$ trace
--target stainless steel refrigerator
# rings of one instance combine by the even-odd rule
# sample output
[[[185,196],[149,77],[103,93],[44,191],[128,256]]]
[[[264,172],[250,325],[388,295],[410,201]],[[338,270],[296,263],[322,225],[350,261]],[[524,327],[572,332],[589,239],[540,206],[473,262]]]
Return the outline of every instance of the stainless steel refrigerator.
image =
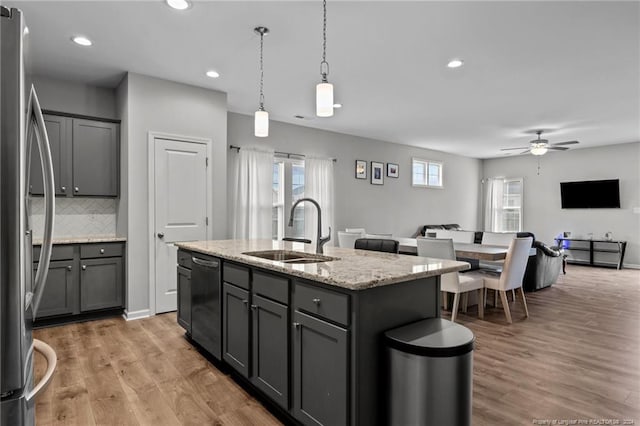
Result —
[[[33,425],[35,421],[35,397],[49,381],[55,367],[55,353],[45,343],[32,339],[32,322],[35,317],[46,279],[52,245],[54,206],[54,187],[51,154],[41,109],[34,88],[25,87],[25,27],[23,14],[17,9],[10,9],[0,6],[0,101],[0,330],[0,425]],[[32,240],[28,201],[29,158],[31,149],[39,149],[41,155],[45,190],[45,216],[42,248],[35,279],[32,273]],[[49,363],[44,377],[36,385],[33,376],[34,351],[43,352]]]

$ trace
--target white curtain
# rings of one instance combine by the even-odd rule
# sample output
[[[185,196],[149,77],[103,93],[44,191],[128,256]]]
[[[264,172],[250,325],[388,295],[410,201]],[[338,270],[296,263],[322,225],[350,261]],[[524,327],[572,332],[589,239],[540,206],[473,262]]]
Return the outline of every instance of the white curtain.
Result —
[[[484,230],[490,232],[497,232],[501,231],[503,204],[504,178],[490,178],[485,181],[484,220]]]
[[[334,163],[332,159],[307,157],[305,159],[305,185],[304,194],[305,198],[311,198],[318,202],[322,210],[322,237],[326,237],[329,233],[329,226],[335,235],[334,217]],[[317,211],[314,205],[310,203],[305,203],[305,237],[311,239],[315,245],[317,238]],[[332,239],[326,245],[332,246],[335,240],[332,234]]]
[[[232,221],[233,239],[272,239],[272,188],[274,151],[257,147],[242,147],[239,151],[236,162],[236,170],[234,188],[234,207]]]

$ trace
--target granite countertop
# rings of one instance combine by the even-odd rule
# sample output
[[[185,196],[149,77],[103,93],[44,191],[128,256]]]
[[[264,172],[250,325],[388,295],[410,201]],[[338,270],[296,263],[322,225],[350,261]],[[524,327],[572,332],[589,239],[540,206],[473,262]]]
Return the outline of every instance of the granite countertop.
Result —
[[[245,252],[271,250],[289,250],[315,254],[315,245],[292,242],[265,240],[214,240],[210,241],[181,242],[175,243],[178,247],[246,264],[351,290],[360,290],[438,275],[468,269],[469,263],[455,261],[422,257],[324,246],[324,255],[339,258],[328,262],[304,264],[294,264],[264,259],[243,254]]]
[[[72,244],[94,243],[115,242],[126,242],[128,238],[124,237],[119,237],[112,235],[94,235],[90,236],[80,236],[58,237],[53,238],[53,245]],[[42,244],[42,239],[40,238],[38,239],[34,239],[32,243],[35,247]]]

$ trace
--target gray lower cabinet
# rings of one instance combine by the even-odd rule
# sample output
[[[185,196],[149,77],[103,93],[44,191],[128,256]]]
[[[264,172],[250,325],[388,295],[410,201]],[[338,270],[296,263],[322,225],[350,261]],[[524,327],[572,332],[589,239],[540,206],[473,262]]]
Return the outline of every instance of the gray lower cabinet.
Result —
[[[119,133],[120,127],[117,121],[111,120],[89,119],[62,113],[58,115],[51,113],[44,116],[47,133],[50,142],[53,164],[56,196],[78,196],[119,197]],[[39,152],[34,139],[31,150],[29,191],[33,195],[43,195],[43,183]]]
[[[38,318],[43,317],[62,315],[70,315],[74,313],[74,306],[76,298],[76,287],[74,277],[74,264],[73,260],[50,262],[46,283],[43,293],[38,311]],[[37,268],[37,262],[34,266],[34,275]]]
[[[102,309],[121,307],[123,303],[123,277],[122,258],[115,258],[93,259],[81,259],[81,266],[80,291],[80,310],[83,312]]]
[[[191,319],[192,305],[191,271],[183,266],[178,266],[177,271],[177,318],[178,324],[184,328],[190,335],[192,331],[192,317]]]
[[[284,304],[273,301],[254,293],[251,306],[253,323],[252,338],[252,367],[251,382],[282,407],[288,410],[289,404],[289,347],[288,340],[289,334],[288,307]]]
[[[249,374],[250,328],[249,291],[228,283],[224,281],[223,288],[223,359],[241,374],[248,378]]]
[[[293,315],[293,412],[295,417],[304,424],[337,426],[349,424],[348,400],[349,390],[349,381],[347,368],[349,360],[349,346],[348,333],[346,329],[306,314],[296,310]]]

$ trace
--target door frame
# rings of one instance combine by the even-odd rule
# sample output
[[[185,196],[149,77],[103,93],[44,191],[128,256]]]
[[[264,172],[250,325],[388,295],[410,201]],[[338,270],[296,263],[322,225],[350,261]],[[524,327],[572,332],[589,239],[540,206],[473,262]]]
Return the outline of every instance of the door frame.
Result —
[[[155,212],[155,143],[156,139],[166,139],[179,142],[205,144],[207,159],[211,159],[213,154],[213,140],[209,138],[196,137],[153,131],[149,131],[148,134],[148,242],[148,253],[149,259],[148,263],[149,283],[149,316],[156,315],[156,291],[155,254]],[[207,181],[207,189],[206,212],[209,223],[206,227],[206,239],[213,239],[212,227],[210,224],[212,220],[213,202],[213,176],[212,167],[207,167],[206,171]]]

